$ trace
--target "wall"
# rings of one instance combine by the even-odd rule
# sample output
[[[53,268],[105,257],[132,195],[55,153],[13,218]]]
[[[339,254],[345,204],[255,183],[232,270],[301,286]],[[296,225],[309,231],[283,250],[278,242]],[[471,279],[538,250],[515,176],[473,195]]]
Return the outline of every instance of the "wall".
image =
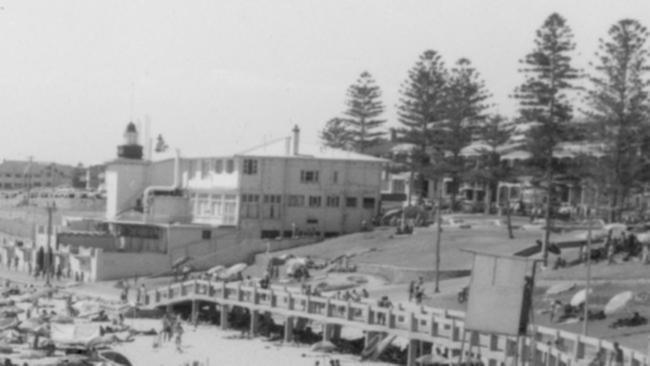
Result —
[[[260,218],[242,218],[242,228],[252,228],[257,227],[261,230],[275,230],[284,231],[291,230],[293,222],[299,231],[311,231],[344,233],[359,231],[364,220],[368,221],[375,215],[378,209],[380,198],[382,163],[374,162],[287,157],[240,157],[240,159],[258,159],[258,173],[253,175],[241,175],[241,194],[251,193],[260,195],[260,203],[265,194],[283,195],[283,201],[281,205],[281,218],[274,219],[268,218],[268,208],[262,203]],[[301,182],[301,174],[303,170],[319,172],[319,182],[307,183]],[[304,205],[300,207],[288,206],[288,195],[300,195],[305,197]],[[364,209],[361,202],[364,197],[375,199],[375,207],[371,209]],[[350,208],[345,206],[345,197],[357,197],[357,208]],[[321,197],[321,207],[309,207],[309,196]],[[327,196],[339,197],[339,207],[327,207]],[[307,221],[317,221],[316,225]]]
[[[171,270],[171,263],[168,256],[164,254],[146,253],[128,253],[106,252],[101,251],[97,254],[96,267],[96,281],[111,280],[136,276],[144,276],[157,274]]]
[[[162,196],[154,196],[152,201],[150,217],[157,222],[191,222],[191,212],[188,198],[182,197],[165,196],[161,195]]]
[[[106,234],[102,235],[98,234],[82,233],[68,233],[65,232],[57,234],[57,245],[72,245],[77,247],[98,248],[106,250],[115,250],[117,245],[115,237],[110,234]]]
[[[147,175],[148,165],[145,161],[130,161],[119,160],[108,164],[106,172],[106,187],[107,191],[106,210],[106,217],[113,220],[117,215],[134,207],[137,199],[141,197],[145,187]]]

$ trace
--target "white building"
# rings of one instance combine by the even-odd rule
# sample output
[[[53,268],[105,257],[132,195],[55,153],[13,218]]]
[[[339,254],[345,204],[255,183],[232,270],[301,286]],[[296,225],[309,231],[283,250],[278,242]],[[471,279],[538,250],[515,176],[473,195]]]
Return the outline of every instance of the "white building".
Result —
[[[296,125],[292,136],[245,152],[229,156],[177,157],[153,162],[136,158],[121,157],[107,164],[106,172],[107,204],[106,216],[109,221],[132,220],[161,223],[189,223],[236,227],[249,232],[257,232],[263,238],[290,237],[299,234],[333,235],[358,231],[377,214],[380,200],[381,173],[386,160],[351,152],[315,147],[303,147],[300,143],[300,132]],[[137,140],[127,136],[127,142],[121,149]]]

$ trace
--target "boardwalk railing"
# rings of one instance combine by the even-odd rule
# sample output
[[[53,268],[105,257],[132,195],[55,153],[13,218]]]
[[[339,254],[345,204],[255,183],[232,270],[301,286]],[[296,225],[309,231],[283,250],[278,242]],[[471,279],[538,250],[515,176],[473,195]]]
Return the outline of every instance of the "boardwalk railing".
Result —
[[[293,292],[285,287],[273,286],[269,289],[246,285],[241,282],[210,282],[199,279],[156,288],[147,292],[145,296],[145,306],[155,307],[188,301],[205,301],[227,306],[241,306],[253,311],[268,312],[284,316],[311,319],[322,323],[355,327],[371,332],[383,332],[408,339],[412,346],[414,341],[430,342],[436,346],[458,351],[466,344],[464,351],[470,350],[474,356],[479,355],[487,366],[518,365],[518,359],[530,365],[558,366],[587,365],[600,351],[604,356],[602,365],[607,365],[614,350],[613,343],[602,339],[587,337],[561,330],[535,325],[530,325],[529,336],[520,338],[495,334],[482,334],[464,330],[465,312],[422,306],[415,309],[385,308],[369,303],[345,301]],[[622,347],[626,366],[649,366],[647,354],[635,350]],[[409,366],[414,363],[409,351]]]

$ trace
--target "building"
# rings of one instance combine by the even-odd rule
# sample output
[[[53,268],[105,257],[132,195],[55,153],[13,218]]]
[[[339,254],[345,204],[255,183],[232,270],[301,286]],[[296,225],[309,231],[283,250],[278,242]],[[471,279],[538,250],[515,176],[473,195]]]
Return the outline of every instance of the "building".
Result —
[[[300,130],[295,126],[292,135],[241,153],[227,156],[180,157],[180,153],[154,161],[144,159],[136,128],[131,122],[125,131],[123,144],[118,147],[117,158],[107,163],[105,173],[106,199],[105,218],[79,217],[63,217],[64,226],[55,229],[48,240],[47,230],[41,227],[37,230],[35,240],[20,247],[8,246],[0,254],[6,260],[16,261],[16,269],[26,271],[35,266],[35,253],[47,249],[49,241],[53,246],[54,263],[65,274],[88,281],[105,280],[170,272],[177,261],[190,257],[189,265],[196,269],[250,261],[254,255],[269,250],[281,250],[315,242],[323,237],[362,230],[378,212],[380,197],[381,173],[386,160],[344,151],[300,146]]]
[[[28,190],[34,188],[55,187],[63,185],[71,185],[73,176],[74,167],[69,165],[53,163],[29,161],[9,160],[3,160],[0,164],[0,190]]]
[[[137,149],[127,150],[122,145],[120,157],[107,165],[105,176],[107,192],[107,219],[115,221],[125,219],[149,222],[188,223],[234,227],[251,232],[257,232],[261,238],[291,237],[300,234],[322,235],[327,236],[358,231],[377,214],[380,200],[381,173],[386,160],[345,151],[321,148],[301,151],[300,132],[296,125],[292,136],[245,152],[229,156],[189,157],[177,157],[154,162],[124,156],[128,151],[139,157]]]

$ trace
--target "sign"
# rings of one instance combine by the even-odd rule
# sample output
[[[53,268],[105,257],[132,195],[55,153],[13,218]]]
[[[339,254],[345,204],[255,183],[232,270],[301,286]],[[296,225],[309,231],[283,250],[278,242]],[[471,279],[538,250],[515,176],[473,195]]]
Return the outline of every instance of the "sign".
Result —
[[[465,320],[465,329],[485,333],[492,333],[515,336],[525,334],[527,328],[530,302],[530,295],[532,291],[532,278],[527,274],[531,263],[522,258],[500,257],[475,253],[469,292],[468,308]]]

